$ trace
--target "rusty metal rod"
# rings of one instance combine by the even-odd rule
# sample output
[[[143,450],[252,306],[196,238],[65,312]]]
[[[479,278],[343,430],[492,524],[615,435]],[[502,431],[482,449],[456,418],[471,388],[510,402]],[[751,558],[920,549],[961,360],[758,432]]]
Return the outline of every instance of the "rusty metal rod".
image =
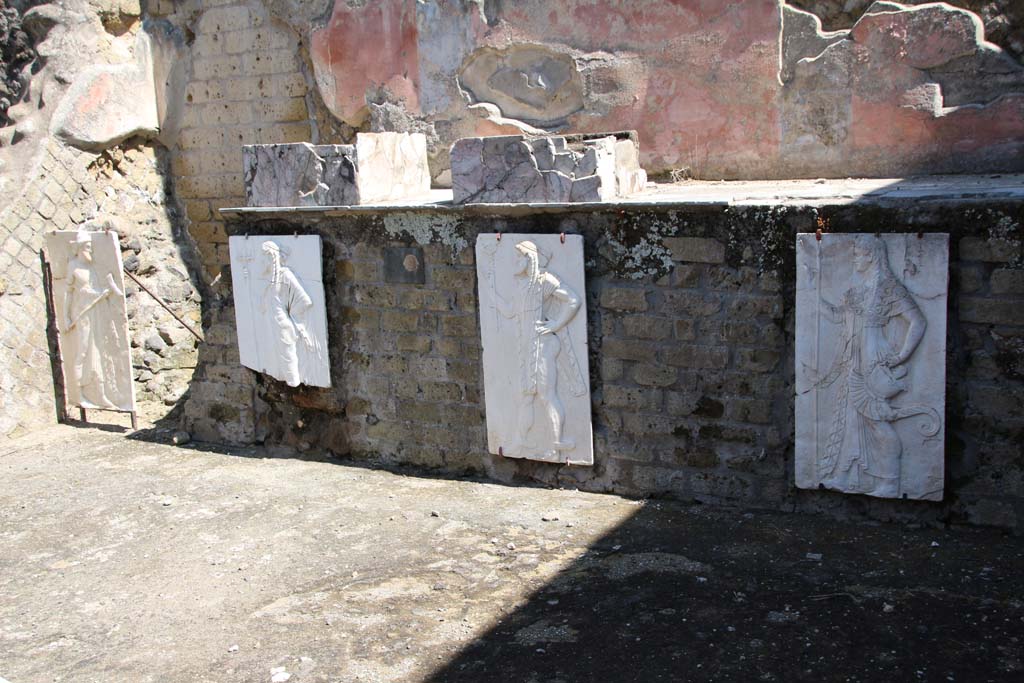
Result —
[[[125,274],[144,291],[148,294],[166,310],[186,329],[198,340],[202,342],[203,338],[159,297],[142,283],[140,280],[127,270],[124,270]]]

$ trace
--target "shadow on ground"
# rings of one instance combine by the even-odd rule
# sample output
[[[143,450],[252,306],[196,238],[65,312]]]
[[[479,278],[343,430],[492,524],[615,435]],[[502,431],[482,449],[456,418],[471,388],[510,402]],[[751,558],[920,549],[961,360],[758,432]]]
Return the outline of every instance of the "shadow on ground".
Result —
[[[583,555],[523,601],[491,608],[504,614],[492,628],[459,650],[424,679],[431,682],[508,680],[552,683],[580,681],[787,680],[1019,680],[1024,674],[1024,538],[989,529],[843,522],[822,516],[713,509],[660,500],[633,501],[637,512],[590,545]],[[455,477],[414,468],[288,452],[287,459],[335,463],[350,471],[381,471],[421,480],[483,481],[476,477]],[[274,458],[273,449],[227,447],[191,441],[188,450],[252,459]],[[167,444],[168,430],[151,429],[134,433],[127,438]],[[511,563],[518,550],[512,547],[498,550]],[[566,522],[551,516],[542,520],[555,528]],[[485,482],[511,492],[517,486]],[[455,591],[445,600],[458,602]]]
[[[432,682],[507,680],[540,682],[722,680],[813,681],[1020,680],[1024,673],[1024,617],[1021,540],[998,532],[958,529],[908,529],[886,525],[852,525],[809,516],[715,512],[650,501],[634,515],[596,543],[577,561],[427,678]]]
[[[15,443],[0,456],[0,676],[16,683],[65,681],[266,682],[275,676],[290,683],[554,682],[615,681],[946,681],[1021,680],[1024,670],[1023,538],[978,529],[857,524],[810,515],[743,512],[532,486],[507,486],[284,457],[262,448],[176,447],[155,441],[93,429],[60,426]]]

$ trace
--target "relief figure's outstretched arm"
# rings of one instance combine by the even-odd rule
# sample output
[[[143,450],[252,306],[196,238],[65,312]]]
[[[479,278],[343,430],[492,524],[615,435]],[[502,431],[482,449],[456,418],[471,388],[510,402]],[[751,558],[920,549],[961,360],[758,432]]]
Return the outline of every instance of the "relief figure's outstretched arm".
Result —
[[[117,285],[114,278],[113,273],[108,273],[106,278],[108,286],[106,293],[111,293],[115,294],[119,297],[124,297],[125,295]]]

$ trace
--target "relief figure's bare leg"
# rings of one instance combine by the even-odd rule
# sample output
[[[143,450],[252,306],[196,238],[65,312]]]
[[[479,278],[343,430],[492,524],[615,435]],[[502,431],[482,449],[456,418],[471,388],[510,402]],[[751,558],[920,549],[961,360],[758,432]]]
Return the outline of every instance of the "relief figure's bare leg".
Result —
[[[545,337],[543,342],[540,380],[538,384],[538,390],[541,394],[545,405],[545,409],[552,431],[552,449],[556,451],[574,448],[574,443],[563,441],[562,432],[565,420],[565,411],[558,395],[558,358],[561,348],[561,341],[553,334]]]
[[[558,450],[566,448],[571,448],[572,446],[564,443],[562,437],[562,429],[565,417],[564,409],[558,397],[555,387],[551,386],[545,393],[544,399],[546,404],[548,418],[552,427],[553,441],[553,449]]]

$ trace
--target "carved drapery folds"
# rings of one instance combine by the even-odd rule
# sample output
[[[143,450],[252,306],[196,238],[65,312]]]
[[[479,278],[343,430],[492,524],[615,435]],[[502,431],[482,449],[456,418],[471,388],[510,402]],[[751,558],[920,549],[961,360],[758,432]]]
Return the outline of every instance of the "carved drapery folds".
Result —
[[[824,488],[879,497],[942,500],[944,481],[945,330],[948,271],[948,234],[826,235],[800,234],[797,241],[796,352],[796,479],[799,488]]]
[[[236,320],[240,358],[242,365],[276,378],[293,387],[301,384],[330,387],[325,299],[322,277],[320,236],[276,236],[234,236],[229,239]]]
[[[46,234],[46,243],[53,281],[54,305],[68,405],[88,409],[135,411],[135,402],[122,263],[117,234],[113,232],[57,231]]]

